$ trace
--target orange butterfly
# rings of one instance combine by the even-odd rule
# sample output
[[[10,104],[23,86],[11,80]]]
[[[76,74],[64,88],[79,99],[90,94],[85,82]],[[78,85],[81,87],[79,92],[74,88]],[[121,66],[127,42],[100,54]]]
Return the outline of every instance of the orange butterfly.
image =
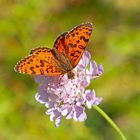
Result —
[[[73,79],[74,77],[74,73],[72,72],[73,68],[75,68],[80,60],[84,51],[87,46],[87,43],[92,32],[92,24],[90,23],[86,23],[75,27],[71,30],[60,35],[56,40],[52,49],[46,48],[38,48],[31,50],[30,55],[26,57],[17,63],[15,67],[15,71],[26,74],[33,75],[41,75],[54,76],[61,75],[67,73],[69,79]]]

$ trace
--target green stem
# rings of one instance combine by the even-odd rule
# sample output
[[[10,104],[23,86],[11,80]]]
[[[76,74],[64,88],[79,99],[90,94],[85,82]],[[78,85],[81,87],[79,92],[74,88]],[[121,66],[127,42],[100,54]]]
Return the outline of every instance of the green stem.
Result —
[[[126,140],[126,138],[122,132],[119,128],[112,120],[101,108],[95,105],[92,107],[101,114],[106,120],[117,132],[120,136],[121,136],[122,140]]]

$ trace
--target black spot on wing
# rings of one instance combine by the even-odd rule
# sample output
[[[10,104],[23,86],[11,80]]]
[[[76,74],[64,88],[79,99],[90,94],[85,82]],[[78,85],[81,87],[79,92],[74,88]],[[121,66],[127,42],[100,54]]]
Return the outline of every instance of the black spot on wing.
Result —
[[[30,67],[30,70],[32,71],[32,75],[33,74],[37,73],[34,71],[34,67]]]
[[[73,57],[72,58],[76,60],[77,59],[78,59],[80,53],[81,55],[81,51],[77,50],[73,52],[69,55]]]
[[[79,49],[83,50],[84,49],[86,48],[82,45],[78,45]]]
[[[40,70],[41,75],[44,75],[44,71],[45,70],[41,69]]]
[[[85,36],[80,36],[80,40],[83,40],[84,42],[88,42],[89,39],[86,39]]]

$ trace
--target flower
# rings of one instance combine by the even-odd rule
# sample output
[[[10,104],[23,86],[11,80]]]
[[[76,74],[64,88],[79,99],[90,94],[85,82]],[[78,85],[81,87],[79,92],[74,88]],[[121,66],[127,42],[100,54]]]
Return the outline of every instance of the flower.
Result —
[[[103,69],[102,65],[97,65],[95,61],[91,60],[91,56],[89,52],[85,51],[79,63],[73,70],[73,71],[75,75],[74,79],[68,79],[68,78],[67,74],[66,74],[62,76],[36,76],[34,77],[36,82],[39,83],[38,93],[35,96],[36,100],[41,103],[46,105],[45,106],[48,108],[46,112],[47,115],[50,115],[50,121],[54,121],[55,122],[55,126],[58,127],[61,123],[62,117],[64,117],[67,119],[72,119],[72,118],[76,121],[84,121],[88,118],[87,117],[85,110],[85,106],[86,107],[90,109],[93,105],[98,105],[102,101],[102,97],[96,97],[95,92],[94,90],[90,90],[85,88],[90,84],[91,80],[97,78],[102,75],[103,71]]]

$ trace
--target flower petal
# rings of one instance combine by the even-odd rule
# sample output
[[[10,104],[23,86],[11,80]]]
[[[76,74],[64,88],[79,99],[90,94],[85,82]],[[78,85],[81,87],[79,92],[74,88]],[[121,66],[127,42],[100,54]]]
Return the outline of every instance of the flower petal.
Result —
[[[74,118],[75,121],[82,121],[86,120],[87,117],[85,111],[84,113],[84,108],[81,106],[79,106],[75,105],[74,108],[75,109],[73,118]]]

